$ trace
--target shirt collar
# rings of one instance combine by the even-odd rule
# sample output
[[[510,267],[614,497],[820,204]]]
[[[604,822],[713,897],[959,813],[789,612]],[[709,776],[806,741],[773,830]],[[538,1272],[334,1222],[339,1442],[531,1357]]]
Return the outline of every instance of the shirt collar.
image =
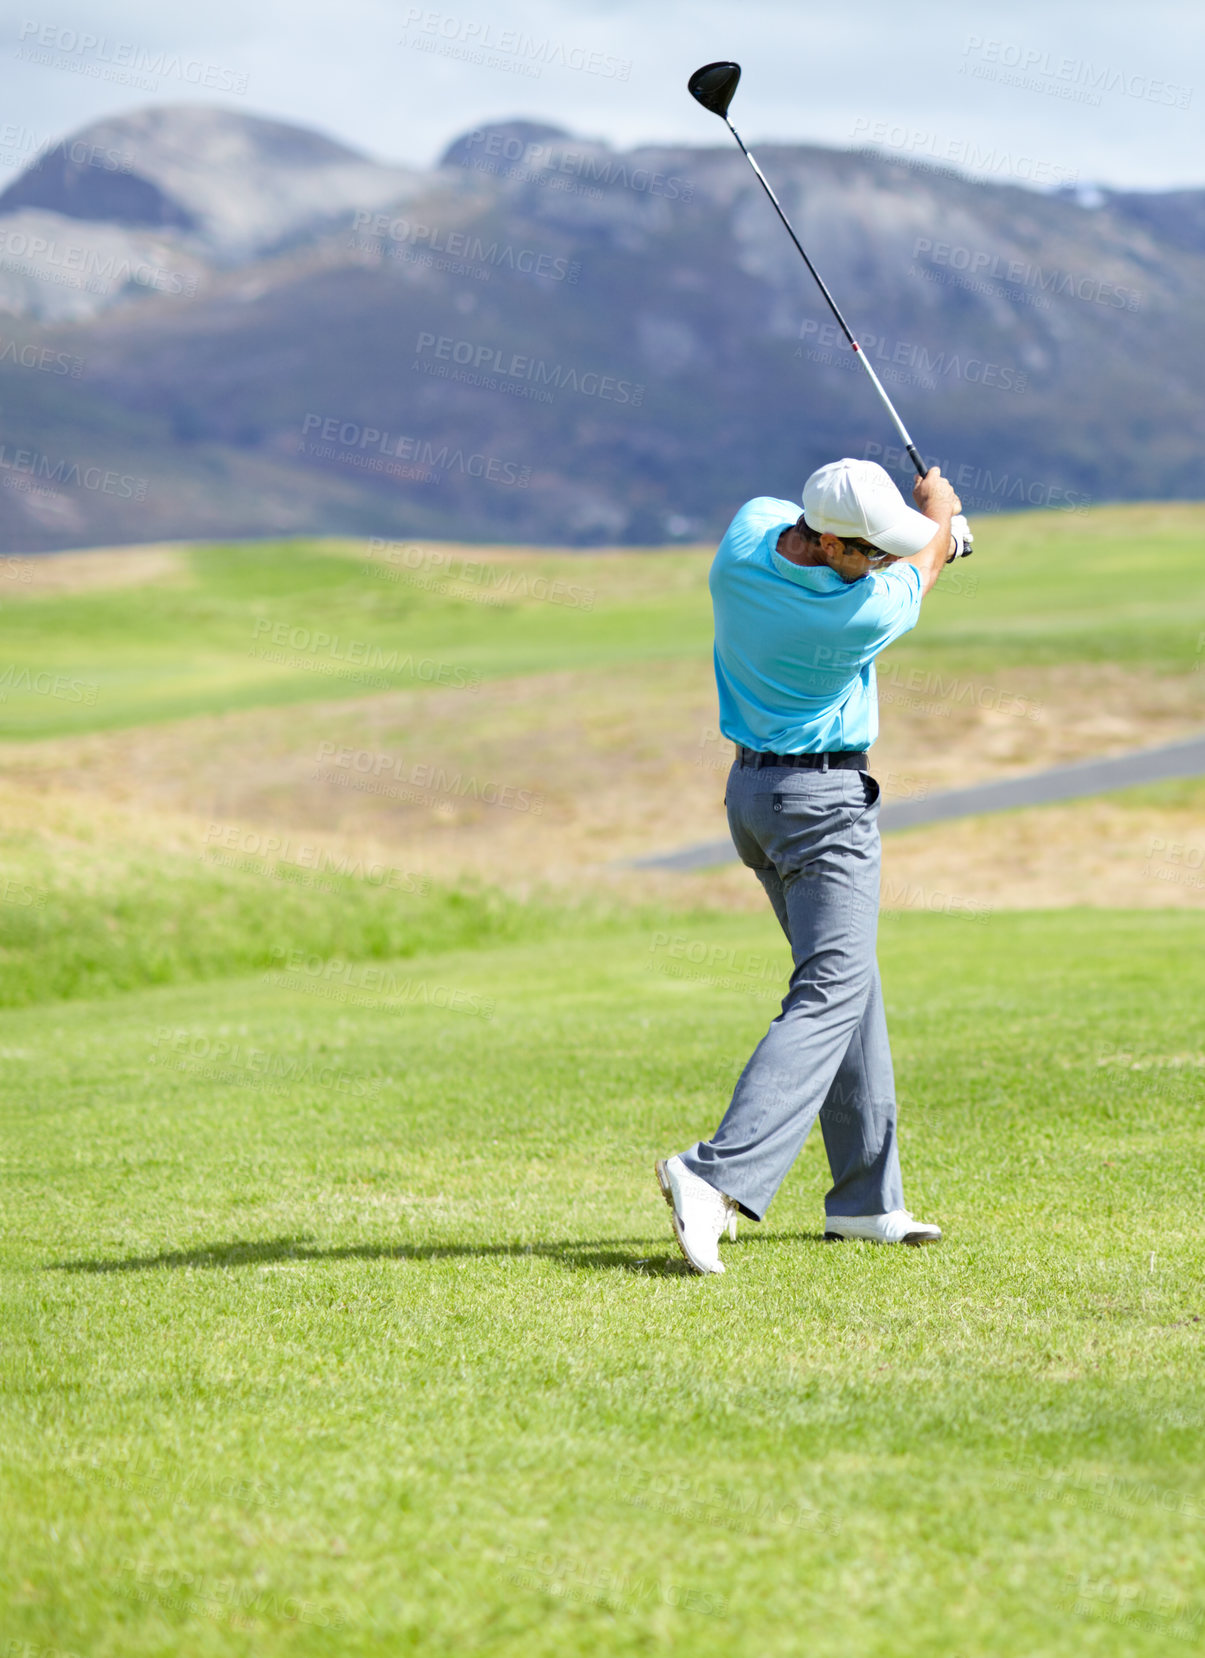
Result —
[[[781,575],[798,585],[817,592],[829,592],[848,586],[838,574],[827,566],[800,566],[785,558],[777,551],[776,542],[782,528],[772,533],[767,542],[771,566]]]

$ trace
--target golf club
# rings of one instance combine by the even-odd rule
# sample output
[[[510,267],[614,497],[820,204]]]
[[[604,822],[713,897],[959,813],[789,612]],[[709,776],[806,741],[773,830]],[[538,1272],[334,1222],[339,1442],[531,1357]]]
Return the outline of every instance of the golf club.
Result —
[[[861,363],[888,413],[919,476],[925,476],[926,467],[908,432],[872,366],[866,357],[827,287],[799,240],[774,192],[754,157],[744,143],[728,115],[728,110],[741,76],[740,66],[733,62],[717,62],[702,66],[693,73],[688,82],[688,91],[705,109],[723,118],[764,189],[831,310],[856,357]]]

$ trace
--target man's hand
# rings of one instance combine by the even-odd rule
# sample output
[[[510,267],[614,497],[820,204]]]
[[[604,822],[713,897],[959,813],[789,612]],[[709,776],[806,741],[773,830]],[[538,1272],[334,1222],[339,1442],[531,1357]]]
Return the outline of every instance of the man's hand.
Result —
[[[952,562],[955,558],[969,556],[973,549],[973,536],[966,518],[960,514],[952,518],[951,525],[952,548],[947,562]]]
[[[935,523],[935,533],[932,541],[918,553],[902,560],[916,565],[922,581],[922,597],[932,589],[951,552],[951,526],[953,518],[961,509],[961,501],[950,483],[942,475],[939,467],[933,467],[915,483],[913,494],[917,509]]]
[[[939,467],[933,467],[921,478],[917,479],[913,490],[914,500],[918,511],[931,518],[939,521],[941,513],[950,518],[961,512],[962,503],[951,484],[941,473]]]

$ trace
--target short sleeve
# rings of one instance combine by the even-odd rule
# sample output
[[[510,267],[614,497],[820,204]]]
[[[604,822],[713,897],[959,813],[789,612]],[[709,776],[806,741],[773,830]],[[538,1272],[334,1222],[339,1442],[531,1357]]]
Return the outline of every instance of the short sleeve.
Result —
[[[894,640],[914,627],[919,619],[923,594],[921,576],[915,565],[901,561],[889,570],[872,572],[857,585],[862,600],[847,624],[847,637],[850,645],[864,663],[871,660]]]

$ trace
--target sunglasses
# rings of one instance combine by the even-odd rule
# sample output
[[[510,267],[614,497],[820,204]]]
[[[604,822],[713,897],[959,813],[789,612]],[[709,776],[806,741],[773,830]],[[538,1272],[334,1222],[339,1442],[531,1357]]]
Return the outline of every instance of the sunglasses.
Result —
[[[888,559],[892,556],[873,544],[859,538],[842,538],[844,547],[848,551],[853,551],[861,553],[873,560]]]

